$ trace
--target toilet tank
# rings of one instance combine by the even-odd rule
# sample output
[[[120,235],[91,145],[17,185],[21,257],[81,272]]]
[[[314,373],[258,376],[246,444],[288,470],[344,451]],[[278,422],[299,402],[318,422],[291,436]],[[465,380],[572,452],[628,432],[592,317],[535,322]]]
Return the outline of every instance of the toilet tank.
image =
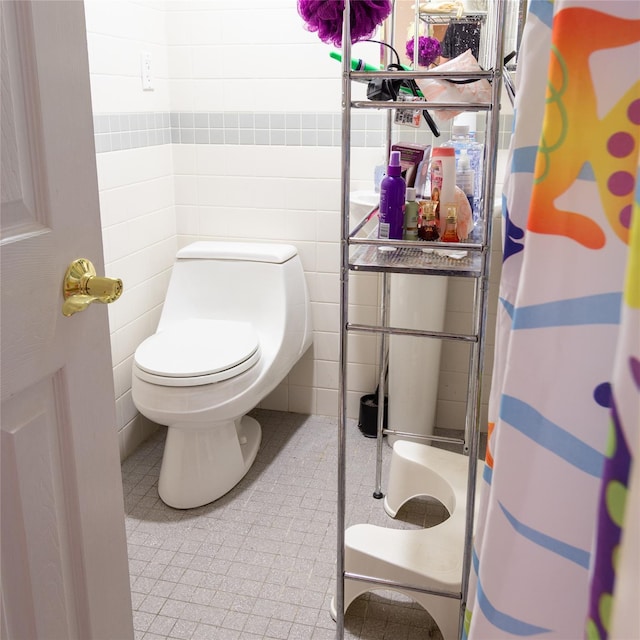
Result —
[[[191,244],[178,251],[157,331],[173,323],[189,318],[205,318],[251,322],[257,332],[300,340],[306,350],[310,340],[310,308],[307,288],[300,259],[294,246],[285,244],[234,242],[200,241]]]

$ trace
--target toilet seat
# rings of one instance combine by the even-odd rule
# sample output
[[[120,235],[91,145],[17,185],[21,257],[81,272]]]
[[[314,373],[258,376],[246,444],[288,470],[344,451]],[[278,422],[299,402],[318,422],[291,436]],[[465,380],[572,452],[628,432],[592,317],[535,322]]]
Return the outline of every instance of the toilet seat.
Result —
[[[250,323],[205,319],[189,319],[173,325],[151,336],[142,342],[136,350],[134,357],[138,377],[145,381],[164,386],[195,386],[218,382],[234,377],[251,368],[260,358],[258,335]]]

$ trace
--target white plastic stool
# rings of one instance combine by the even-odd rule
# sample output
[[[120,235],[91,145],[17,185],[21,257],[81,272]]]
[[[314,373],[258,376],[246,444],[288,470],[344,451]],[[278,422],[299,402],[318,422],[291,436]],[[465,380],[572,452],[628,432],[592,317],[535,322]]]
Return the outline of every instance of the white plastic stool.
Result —
[[[345,571],[420,587],[460,594],[461,588],[462,568],[466,514],[466,494],[468,457],[426,445],[405,441],[397,441],[394,445],[391,463],[388,493],[385,503],[385,510],[394,517],[402,504],[416,496],[431,496],[441,501],[451,514],[447,520],[430,528],[421,530],[399,530],[368,524],[359,524],[349,527],[345,533]],[[367,591],[378,589],[390,589],[410,597],[426,609],[436,622],[445,640],[457,640],[460,611],[460,599],[438,596],[367,581],[345,579],[344,600],[345,613],[353,600]],[[483,465],[479,460],[476,481],[481,478]],[[336,617],[335,598],[331,604],[331,614]]]
[[[387,491],[384,501],[384,510],[394,519],[401,506],[413,498],[421,496],[430,496],[438,499],[446,508],[451,516],[461,516],[464,527],[468,470],[468,456],[423,444],[401,440],[394,443],[390,467]],[[482,476],[483,463],[479,460],[477,478]]]

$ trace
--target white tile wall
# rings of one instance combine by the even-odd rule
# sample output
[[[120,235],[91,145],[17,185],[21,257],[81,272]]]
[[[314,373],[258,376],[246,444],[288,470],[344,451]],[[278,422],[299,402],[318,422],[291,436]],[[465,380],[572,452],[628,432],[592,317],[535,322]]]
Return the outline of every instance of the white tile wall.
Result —
[[[166,45],[166,13],[158,3],[130,0],[85,0],[85,12],[91,76],[91,89],[94,113],[117,112],[169,111],[168,52]],[[151,52],[154,87],[154,91],[142,91],[141,80],[141,55],[143,51]]]
[[[171,144],[101,154],[97,156],[106,274],[124,280],[124,291],[118,303],[109,306],[109,314],[116,395],[116,406],[122,458],[126,457],[153,429],[153,425],[137,413],[131,398],[131,375],[132,357],[137,345],[154,331],[158,320],[176,250],[175,205],[173,166]]]
[[[110,310],[114,372],[123,458],[153,426],[136,414],[130,397],[131,359],[137,344],[155,329],[176,248],[200,238],[258,239],[291,242],[297,246],[308,278],[314,325],[314,344],[292,373],[261,405],[266,408],[336,416],[338,407],[340,166],[339,134],[332,130],[341,102],[340,65],[329,58],[330,48],[305,29],[294,0],[206,0],[85,0],[93,108],[96,115],[114,113],[189,113],[226,112],[235,119],[240,112],[259,129],[253,114],[271,114],[272,141],[252,139],[256,144],[165,144],[98,154],[98,170],[107,272],[125,281],[125,294]],[[357,418],[360,396],[373,391],[377,383],[378,337],[355,335],[349,340],[348,415]],[[444,349],[438,417],[447,426],[461,427],[464,408],[460,399],[465,357],[454,347]],[[349,291],[353,322],[377,322],[378,275],[360,274],[353,279]],[[383,148],[353,148],[352,153],[352,189],[370,189],[374,166],[382,161]],[[467,293],[454,287],[449,296],[448,320],[456,324],[469,318]],[[140,56],[144,50],[152,54],[154,91],[141,91]],[[273,127],[278,121],[289,124],[300,121],[299,132],[286,126],[277,145]],[[249,123],[248,131],[234,130],[234,142],[241,143],[240,135],[255,136]],[[355,97],[365,87],[355,86]]]

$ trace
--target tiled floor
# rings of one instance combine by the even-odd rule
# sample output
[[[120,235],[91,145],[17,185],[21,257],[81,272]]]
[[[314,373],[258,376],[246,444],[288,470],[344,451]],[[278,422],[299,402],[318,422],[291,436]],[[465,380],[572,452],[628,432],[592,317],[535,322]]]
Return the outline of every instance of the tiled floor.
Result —
[[[122,464],[136,640],[180,639],[247,640],[264,638],[334,640],[337,628],[328,611],[335,587],[337,434],[336,419],[260,410],[251,413],[262,423],[263,439],[256,461],[246,477],[229,494],[204,507],[183,511],[168,508],[157,496],[157,483],[166,429],[161,429]],[[384,513],[381,501],[373,499],[376,442],[361,435],[355,423],[350,422],[347,432],[347,524],[366,522],[413,529],[442,521],[445,511],[440,503],[426,500],[411,501],[394,521]],[[345,638],[404,640],[442,637],[423,608],[390,592],[363,596],[352,604],[345,619]],[[383,489],[391,451],[385,443]]]

